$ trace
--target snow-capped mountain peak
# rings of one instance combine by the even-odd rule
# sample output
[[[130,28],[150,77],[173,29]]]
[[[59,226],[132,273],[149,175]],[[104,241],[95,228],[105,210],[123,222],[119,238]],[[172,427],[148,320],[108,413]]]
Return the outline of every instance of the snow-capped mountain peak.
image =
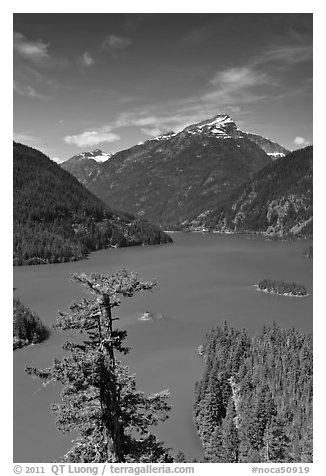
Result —
[[[255,143],[264,150],[265,153],[273,160],[283,157],[288,153],[288,150],[276,143],[268,139],[258,135],[241,131],[230,116],[225,113],[220,113],[210,119],[205,120],[201,122],[187,126],[180,134],[183,135],[204,135],[220,139],[248,139]],[[238,143],[237,147],[241,147]]]
[[[233,124],[235,125],[234,121],[226,114],[221,113],[215,116],[211,119],[206,120],[201,122],[197,124],[197,127],[201,128],[205,126],[216,125],[217,127],[217,125],[221,127],[225,126],[227,124]]]
[[[74,160],[87,159],[92,159],[96,161],[97,162],[104,162],[108,160],[112,155],[113,154],[106,153],[102,151],[99,149],[95,149],[95,150],[88,152],[83,152],[73,157]]]
[[[222,113],[217,115],[212,118],[186,127],[181,133],[198,134],[202,134],[213,135],[217,137],[222,139],[231,138],[241,138],[241,133],[238,129],[234,121],[226,114]]]
[[[89,158],[91,158],[98,162],[104,162],[108,160],[112,155],[113,154],[103,152],[99,149],[95,149],[94,151],[90,152],[89,153]]]

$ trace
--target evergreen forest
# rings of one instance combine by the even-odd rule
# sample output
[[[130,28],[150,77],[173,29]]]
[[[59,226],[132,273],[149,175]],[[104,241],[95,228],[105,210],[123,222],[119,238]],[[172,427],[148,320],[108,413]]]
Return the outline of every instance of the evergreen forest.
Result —
[[[289,283],[284,281],[280,281],[268,279],[264,279],[258,283],[257,288],[260,290],[275,294],[295,296],[305,296],[308,294],[305,286],[300,284],[294,283],[295,282]]]
[[[16,349],[26,345],[38,343],[47,338],[48,334],[48,330],[45,328],[38,315],[23,304],[18,298],[13,298],[13,348]]]
[[[221,201],[191,222],[191,228],[198,227],[214,230],[241,233],[266,233],[270,235],[305,237],[312,237],[313,233],[313,146],[308,147],[294,151],[268,165],[254,174],[252,178],[243,185],[230,193],[226,200]]]
[[[85,258],[89,252],[110,247],[121,247],[144,244],[155,244],[171,242],[171,238],[159,228],[131,215],[114,211],[104,204],[90,192],[85,189],[77,180],[66,171],[39,151],[19,143],[14,143],[14,175],[13,179],[14,197],[14,265],[50,263],[73,261]]]
[[[239,331],[228,326],[226,321],[223,326],[217,327],[207,334],[201,348],[201,353],[206,364],[201,380],[196,383],[194,413],[194,420],[205,451],[203,462],[227,463],[266,462],[313,462],[312,441],[312,335],[305,335],[294,329],[281,329],[275,324],[271,327],[264,327],[261,333],[251,336],[244,330]]]

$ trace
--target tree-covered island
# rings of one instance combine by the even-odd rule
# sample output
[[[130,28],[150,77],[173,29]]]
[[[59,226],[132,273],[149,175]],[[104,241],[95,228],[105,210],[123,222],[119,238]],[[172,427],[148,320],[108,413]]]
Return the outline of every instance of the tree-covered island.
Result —
[[[297,296],[302,297],[308,295],[307,291],[304,285],[299,284],[292,282],[287,282],[268,279],[261,280],[257,285],[255,285],[258,290],[267,292],[273,294],[283,295],[290,296]]]

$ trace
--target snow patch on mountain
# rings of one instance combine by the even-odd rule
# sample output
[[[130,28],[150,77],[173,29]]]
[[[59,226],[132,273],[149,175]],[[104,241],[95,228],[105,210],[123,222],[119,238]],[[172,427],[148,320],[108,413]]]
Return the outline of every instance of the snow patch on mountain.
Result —
[[[187,133],[193,135],[202,134],[211,135],[215,136],[220,139],[227,139],[234,138],[239,139],[243,138],[241,131],[237,127],[234,121],[226,114],[219,114],[211,119],[206,120],[186,127],[181,133]]]
[[[152,141],[160,141],[168,139],[176,135],[176,133],[172,131],[170,132],[168,132],[155,137],[151,139],[148,140]]]
[[[97,149],[93,151],[88,153],[89,155],[88,159],[89,158],[90,158],[94,159],[97,162],[104,162],[108,160],[112,155],[113,154],[103,152],[99,149]]]
[[[280,158],[285,157],[286,154],[281,152],[267,152],[267,155],[271,157],[272,159],[276,159]]]
[[[108,160],[113,154],[106,153],[102,151],[99,149],[95,149],[94,151],[88,152],[83,152],[73,157],[73,159],[77,160],[80,159],[92,159],[96,161],[97,162],[104,162]]]

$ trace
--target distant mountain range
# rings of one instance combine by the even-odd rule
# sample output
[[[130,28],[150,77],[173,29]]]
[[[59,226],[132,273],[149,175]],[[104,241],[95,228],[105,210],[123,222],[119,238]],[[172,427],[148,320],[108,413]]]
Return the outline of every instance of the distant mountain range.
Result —
[[[117,212],[103,203],[95,196],[87,190],[71,175],[39,151],[22,144],[14,143],[13,177],[14,191],[14,265],[29,264],[50,263],[82,259],[91,251],[111,247],[163,243],[172,241],[170,237],[159,228],[129,214]]]
[[[281,146],[265,138],[239,130],[233,120],[226,114],[220,114],[215,117],[187,127],[179,133],[170,132],[114,154],[103,162],[93,161],[93,156],[102,155],[101,151],[79,154],[60,165],[73,175],[91,191],[106,203],[118,209],[127,211],[167,228],[172,228],[196,217],[209,208],[224,200],[228,194],[251,178],[255,173],[271,163],[273,159],[284,156],[288,151]]]
[[[204,211],[195,219],[183,225],[191,230],[200,230],[204,229],[229,233],[250,232],[257,232],[280,236],[288,235],[299,236],[313,236],[313,147],[309,146],[303,149],[297,150],[274,162],[258,172],[245,184],[231,193],[224,201],[211,208]]]

